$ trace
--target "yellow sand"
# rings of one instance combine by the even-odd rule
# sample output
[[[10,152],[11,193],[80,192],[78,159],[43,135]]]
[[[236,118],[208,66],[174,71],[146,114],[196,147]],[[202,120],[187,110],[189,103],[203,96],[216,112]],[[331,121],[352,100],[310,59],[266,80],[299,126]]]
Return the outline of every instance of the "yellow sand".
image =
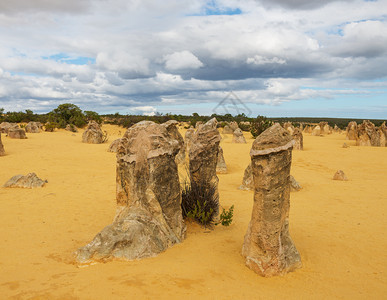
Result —
[[[28,134],[28,140],[13,140],[2,136],[7,155],[0,158],[0,184],[5,183],[12,175],[34,172],[49,183],[42,189],[0,189],[0,298],[33,299],[168,299],[321,299],[386,299],[387,291],[387,224],[386,220],[387,194],[387,148],[357,147],[343,135],[335,134],[322,137],[304,135],[305,151],[293,151],[292,173],[304,188],[301,192],[291,193],[290,232],[301,255],[303,268],[282,277],[262,278],[246,267],[241,252],[245,232],[251,215],[253,192],[237,190],[250,159],[249,152],[253,139],[245,132],[248,144],[231,144],[232,136],[228,136],[221,141],[229,174],[219,175],[221,204],[225,208],[235,205],[234,221],[230,227],[217,226],[213,231],[206,230],[194,224],[188,224],[186,240],[154,258],[128,262],[117,261],[80,268],[70,263],[72,252],[88,243],[103,227],[111,223],[115,213],[115,154],[106,151],[111,142],[125,132],[122,128],[106,125],[102,128],[110,133],[109,143],[98,145],[81,143],[81,134],[62,131],[51,133]],[[341,168],[349,178],[348,182],[333,181],[331,176]],[[344,141],[352,147],[346,149],[342,148]]]

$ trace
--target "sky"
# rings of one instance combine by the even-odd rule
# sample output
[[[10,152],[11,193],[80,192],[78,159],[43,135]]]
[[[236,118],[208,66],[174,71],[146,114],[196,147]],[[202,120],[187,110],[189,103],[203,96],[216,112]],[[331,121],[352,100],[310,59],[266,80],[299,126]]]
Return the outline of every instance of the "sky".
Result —
[[[139,0],[0,0],[0,107],[7,111],[22,111],[29,109],[37,113],[46,113],[63,103],[74,103],[84,110],[92,110],[99,113],[144,114],[168,113],[189,115],[195,112],[204,115],[231,113],[244,113],[249,116],[265,115],[271,117],[329,117],[387,119],[387,0],[211,0],[165,0],[161,1]]]

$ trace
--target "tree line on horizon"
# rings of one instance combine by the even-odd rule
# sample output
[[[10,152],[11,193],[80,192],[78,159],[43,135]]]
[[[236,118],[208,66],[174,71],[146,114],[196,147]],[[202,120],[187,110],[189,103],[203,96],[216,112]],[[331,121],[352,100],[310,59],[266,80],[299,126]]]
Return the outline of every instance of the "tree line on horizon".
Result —
[[[179,122],[187,122],[191,126],[195,127],[197,122],[205,122],[214,117],[219,121],[219,127],[224,127],[229,122],[233,121],[237,122],[241,129],[246,131],[250,130],[244,122],[257,123],[262,122],[266,128],[268,124],[276,122],[281,123],[290,122],[297,128],[301,123],[310,124],[315,124],[325,120],[331,126],[337,125],[340,129],[345,129],[350,121],[356,121],[359,125],[364,119],[309,117],[267,117],[258,115],[257,117],[249,117],[242,113],[237,115],[226,114],[222,115],[218,114],[213,114],[210,116],[202,116],[195,112],[190,115],[185,115],[168,113],[166,114],[157,113],[153,116],[137,115],[122,115],[118,112],[114,114],[99,114],[93,111],[82,111],[77,105],[69,103],[60,104],[60,105],[49,113],[37,114],[28,109],[24,111],[14,112],[4,112],[4,108],[0,108],[0,122],[18,123],[39,122],[51,128],[64,128],[69,124],[82,129],[89,121],[93,120],[99,123],[104,123],[117,125],[128,128],[136,123],[144,120],[148,120],[157,123],[163,123],[169,120],[175,120]],[[378,119],[370,119],[377,126],[379,126],[385,121]]]

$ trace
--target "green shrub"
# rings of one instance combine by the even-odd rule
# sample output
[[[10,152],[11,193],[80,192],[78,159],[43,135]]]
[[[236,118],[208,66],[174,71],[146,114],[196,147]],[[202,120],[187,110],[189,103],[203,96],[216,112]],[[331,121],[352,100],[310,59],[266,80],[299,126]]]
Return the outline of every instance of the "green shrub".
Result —
[[[251,127],[250,131],[253,137],[255,138],[261,134],[265,130],[273,125],[273,122],[265,117],[263,116],[259,116],[251,123]]]
[[[182,191],[182,203],[181,203],[183,218],[189,218],[206,227],[211,226],[214,222],[214,220],[218,213],[219,209],[219,205],[217,189],[215,185],[204,180],[200,180],[197,182],[190,180],[189,182],[185,182]]]
[[[45,131],[48,132],[54,132],[55,130],[58,126],[55,122],[49,122],[45,124]]]
[[[226,209],[222,208],[222,213],[220,214],[219,221],[216,225],[220,224],[224,226],[228,226],[232,223],[233,215],[234,205],[232,205],[229,210],[224,210]]]

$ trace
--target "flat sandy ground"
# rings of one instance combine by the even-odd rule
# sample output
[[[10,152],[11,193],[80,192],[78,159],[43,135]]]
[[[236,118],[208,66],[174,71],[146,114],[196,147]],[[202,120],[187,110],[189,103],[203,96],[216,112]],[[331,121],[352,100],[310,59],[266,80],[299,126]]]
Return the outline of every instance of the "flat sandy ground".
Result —
[[[353,141],[346,141],[344,134],[335,134],[322,137],[304,135],[304,151],[293,151],[292,173],[304,188],[299,192],[291,193],[290,233],[301,255],[303,268],[282,277],[262,278],[246,267],[241,252],[244,237],[251,214],[254,192],[237,190],[250,159],[249,152],[253,139],[245,132],[248,144],[232,144],[230,134],[221,141],[229,173],[220,176],[220,204],[226,208],[235,205],[234,221],[230,227],[217,226],[212,230],[206,230],[194,224],[188,224],[187,237],[184,242],[169,249],[157,257],[136,261],[117,261],[80,268],[70,263],[73,251],[89,242],[105,226],[111,223],[115,213],[115,154],[107,152],[109,144],[125,132],[122,128],[106,125],[102,128],[110,133],[109,143],[97,145],[80,143],[82,132],[74,134],[63,130],[51,133],[28,134],[28,140],[13,140],[1,135],[7,155],[0,158],[0,184],[5,183],[12,175],[34,172],[49,183],[44,187],[35,189],[12,189],[0,188],[0,299],[238,299],[387,299],[387,148],[355,147]],[[332,175],[341,168],[350,180],[346,182],[332,180]],[[342,148],[344,141],[351,147]]]

